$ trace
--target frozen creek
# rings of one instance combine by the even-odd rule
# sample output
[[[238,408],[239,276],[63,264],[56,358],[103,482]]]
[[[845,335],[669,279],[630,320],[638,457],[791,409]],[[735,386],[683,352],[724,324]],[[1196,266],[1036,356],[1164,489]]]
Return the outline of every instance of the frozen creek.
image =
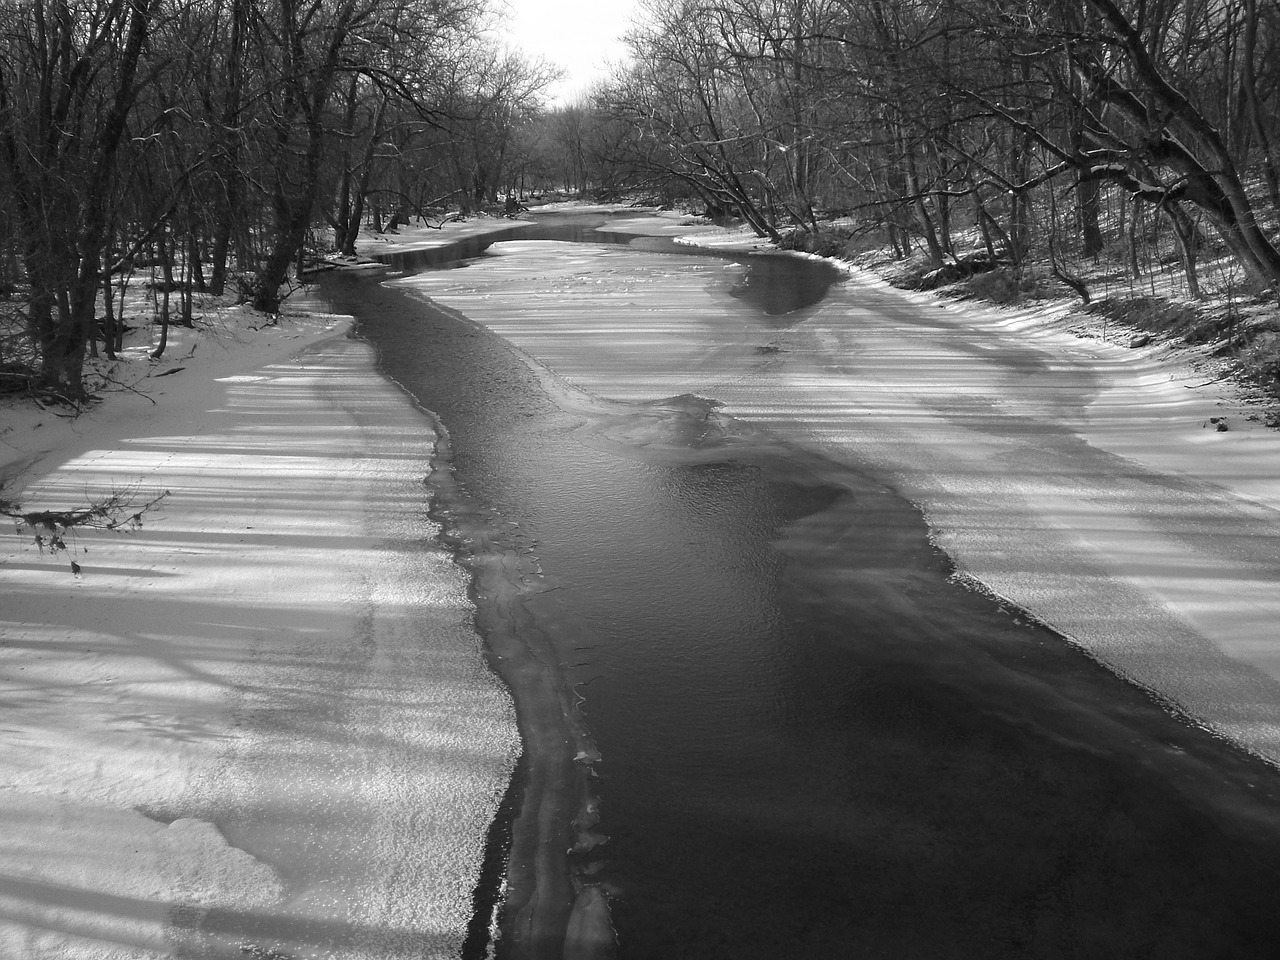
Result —
[[[443,421],[453,468],[442,517],[474,573],[480,620],[522,714],[527,768],[518,780],[500,950],[514,956],[607,955],[613,948],[601,919],[608,900],[621,956],[771,957],[829,952],[893,956],[1268,955],[1268,891],[1280,875],[1280,791],[1273,768],[1164,711],[1138,684],[1254,754],[1277,760],[1280,704],[1270,643],[1277,616],[1276,514],[1262,496],[1238,497],[1201,479],[1161,469],[1159,438],[1127,426],[1182,401],[1154,383],[1130,386],[1116,356],[976,322],[854,278],[805,308],[770,315],[743,291],[762,276],[741,263],[635,247],[513,239],[456,269],[421,272],[386,290],[362,283],[337,294],[382,352],[384,367]],[[970,576],[1070,637],[1076,647],[960,582],[936,543]],[[542,721],[520,693],[543,684]]]

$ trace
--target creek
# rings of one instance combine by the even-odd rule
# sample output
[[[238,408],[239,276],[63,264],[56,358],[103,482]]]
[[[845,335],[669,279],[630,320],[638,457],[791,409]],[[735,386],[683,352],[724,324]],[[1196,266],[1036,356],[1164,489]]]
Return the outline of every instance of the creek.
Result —
[[[626,958],[947,957],[1273,957],[1275,889],[1280,889],[1280,779],[1274,769],[1178,717],[1019,611],[966,584],[934,544],[922,514],[881,476],[828,460],[762,428],[723,415],[713,398],[688,395],[624,402],[567,383],[464,314],[373,278],[341,275],[325,279],[323,293],[378,348],[383,369],[439,421],[443,438],[429,487],[433,511],[473,579],[478,626],[519,711],[526,753],[492,838],[468,955],[485,956],[496,911],[498,957],[609,956]],[[793,257],[741,259],[719,288],[779,328],[795,321],[838,278],[822,265]],[[545,220],[539,225],[391,262],[398,273],[468,267],[495,241],[545,239],[636,248],[720,269],[724,262],[654,239],[596,231],[599,222]]]

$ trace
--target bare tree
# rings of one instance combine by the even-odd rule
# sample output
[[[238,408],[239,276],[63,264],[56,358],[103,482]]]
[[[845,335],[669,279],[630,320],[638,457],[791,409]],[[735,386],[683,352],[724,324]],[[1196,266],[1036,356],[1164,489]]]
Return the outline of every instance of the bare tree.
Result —
[[[100,287],[103,250],[110,237],[110,201],[120,173],[117,157],[140,89],[150,78],[144,63],[145,46],[155,15],[153,0],[92,0],[72,5],[71,0],[32,0],[6,6],[0,54],[0,153],[21,245],[25,278],[28,285],[28,322],[38,350],[39,387],[74,399],[83,396],[82,368],[95,323],[95,306]]]

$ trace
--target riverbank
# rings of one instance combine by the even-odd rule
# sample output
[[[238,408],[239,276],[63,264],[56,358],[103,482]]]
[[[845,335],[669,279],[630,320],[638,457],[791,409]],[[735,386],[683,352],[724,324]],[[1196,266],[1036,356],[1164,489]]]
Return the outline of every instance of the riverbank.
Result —
[[[67,539],[72,556],[43,554],[26,534],[0,540],[0,687],[6,706],[0,761],[0,953],[13,958],[210,957],[456,957],[465,936],[486,836],[519,750],[510,700],[483,662],[465,577],[436,541],[422,487],[436,440],[429,420],[376,371],[371,348],[345,336],[351,322],[306,304],[291,306],[274,326],[232,307],[214,311],[199,332],[175,329],[164,361],[148,363],[143,340],[108,371],[101,404],[73,419],[57,409],[6,404],[0,440],[6,496],[33,510],[73,507],[115,491],[132,490],[140,500],[168,491],[134,534],[83,531]]]

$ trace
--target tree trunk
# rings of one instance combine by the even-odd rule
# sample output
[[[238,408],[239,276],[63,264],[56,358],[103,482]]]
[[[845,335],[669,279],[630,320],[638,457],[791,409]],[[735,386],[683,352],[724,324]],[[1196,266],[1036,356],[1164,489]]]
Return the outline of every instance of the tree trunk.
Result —
[[[104,314],[103,323],[100,331],[104,346],[104,351],[109,359],[116,360],[116,353],[117,321],[116,317],[112,282],[109,274],[105,272],[102,280],[103,290]]]
[[[347,0],[333,14],[323,58],[318,64],[306,66],[300,36],[296,37],[292,48],[285,50],[284,101],[276,125],[278,148],[275,194],[272,200],[273,220],[271,240],[267,255],[256,274],[250,288],[250,301],[253,309],[273,314],[278,312],[282,301],[280,290],[287,280],[290,265],[302,255],[318,189],[321,159],[325,140],[324,117],[342,51],[354,12],[354,4]],[[302,122],[306,146],[300,159],[292,155],[289,142],[298,121]],[[298,24],[289,24],[296,31]]]
[[[167,345],[170,317],[170,290],[172,286],[171,248],[166,245],[163,229],[157,237],[157,255],[162,267],[162,276],[158,298],[158,316],[160,327],[160,341],[149,355],[151,359],[159,359],[165,351]],[[153,291],[155,286],[154,269],[152,273]]]
[[[1194,299],[1201,299],[1201,293],[1198,281],[1197,264],[1198,231],[1193,220],[1179,204],[1174,202],[1166,204],[1162,207],[1170,219],[1178,245],[1189,294]]]
[[[1175,85],[1169,82],[1144,42],[1143,35],[1112,0],[1085,0],[1113,32],[1117,48],[1126,58],[1133,77],[1133,87],[1122,86],[1111,72],[1103,72],[1095,62],[1077,61],[1076,68],[1093,83],[1096,93],[1107,105],[1140,126],[1149,126],[1152,115],[1164,114],[1168,125],[1177,120],[1177,137],[1158,129],[1147,134],[1142,145],[1144,152],[1177,171],[1185,183],[1181,198],[1201,208],[1217,227],[1253,281],[1274,293],[1280,290],[1280,252],[1259,225],[1254,207],[1241,178],[1240,170],[1222,135]]]
[[[1141,230],[1143,221],[1142,201],[1135,196],[1132,203],[1132,214],[1130,219],[1127,240],[1127,250],[1128,262],[1131,278],[1135,281],[1139,280],[1141,276],[1138,254]]]
[[[195,229],[187,233],[186,271],[189,277],[192,292],[208,293],[208,286],[203,271],[201,243]]]
[[[1105,240],[1099,223],[1100,203],[1100,186],[1096,178],[1082,175],[1077,181],[1077,218],[1082,240],[1082,256],[1095,257],[1105,248]]]
[[[219,133],[220,147],[215,150],[212,163],[216,181],[209,292],[220,297],[225,291],[230,250],[240,206],[242,176],[240,143],[236,128],[243,100],[241,68],[251,0],[233,0],[231,30],[228,43],[227,82],[224,92]]]
[[[926,242],[930,261],[934,265],[941,264],[944,258],[944,251],[938,239],[937,233],[920,188],[914,150],[908,143],[900,127],[896,127],[896,139],[902,157],[907,195],[910,199],[910,206],[920,233]]]
[[[1258,145],[1264,178],[1273,211],[1280,212],[1280,173],[1264,118],[1264,111],[1257,91],[1256,50],[1259,16],[1256,0],[1243,0],[1245,24],[1245,32],[1241,62],[1241,88],[1248,117],[1249,126]]]

